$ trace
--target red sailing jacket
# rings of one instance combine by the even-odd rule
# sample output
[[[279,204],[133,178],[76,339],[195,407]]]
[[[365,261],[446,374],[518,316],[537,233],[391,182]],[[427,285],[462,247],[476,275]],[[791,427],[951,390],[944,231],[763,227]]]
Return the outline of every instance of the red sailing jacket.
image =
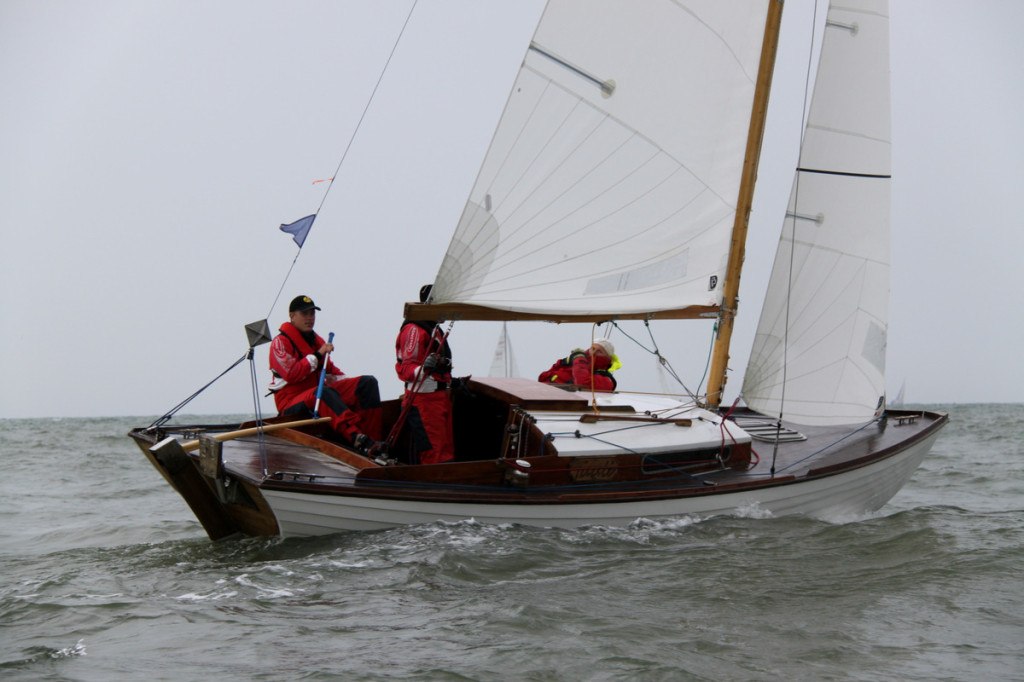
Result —
[[[546,383],[571,384],[587,387],[591,387],[591,358],[589,352],[577,349],[566,358],[559,359],[550,368],[539,375],[538,381]],[[610,371],[612,360],[602,355],[598,355],[594,358],[593,377],[593,389],[611,391],[615,389],[617,383]]]
[[[428,354],[436,352],[450,361],[452,356],[450,348],[440,328],[429,323],[408,322],[404,323],[396,340],[396,372],[399,378],[408,385],[418,380],[420,369]],[[440,372],[434,371],[424,383],[422,391],[427,392],[431,389],[429,378],[439,382],[451,381],[450,371]]]
[[[311,389],[315,390],[319,382],[319,372],[322,365],[317,362],[315,354],[325,343],[322,338],[314,333],[316,347],[312,347],[306,342],[297,328],[289,322],[285,322],[280,329],[280,333],[271,343],[269,359],[274,378],[271,389],[274,393],[275,403],[279,412],[299,401],[302,395]],[[345,376],[327,357],[327,375],[325,379],[325,386]]]

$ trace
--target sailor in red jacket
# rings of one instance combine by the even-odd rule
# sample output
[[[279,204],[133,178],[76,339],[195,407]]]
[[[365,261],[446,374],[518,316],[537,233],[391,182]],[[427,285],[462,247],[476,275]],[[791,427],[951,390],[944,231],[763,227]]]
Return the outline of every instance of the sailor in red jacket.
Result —
[[[405,384],[405,401],[412,401],[407,418],[414,452],[411,463],[433,464],[453,460],[452,411],[448,390],[451,380],[452,355],[444,334],[435,322],[405,320],[396,339],[396,374]],[[432,285],[426,285],[420,289],[420,302],[427,302]]]
[[[615,353],[613,344],[607,339],[598,337],[587,351],[576,349],[567,357],[558,360],[547,370],[539,375],[538,381],[546,383],[565,384],[572,384],[588,388],[592,386],[594,390],[611,391],[618,385],[612,373],[622,366]]]
[[[377,379],[369,375],[349,377],[339,370],[327,356],[334,350],[333,344],[325,342],[314,330],[316,310],[320,310],[308,296],[297,296],[289,306],[289,321],[280,326],[280,333],[271,343],[269,360],[273,378],[270,388],[274,395],[276,406],[280,415],[309,415],[315,406],[321,368],[326,359],[326,374],[319,407],[319,416],[330,417],[333,429],[362,453],[377,459],[386,460],[386,447],[380,442],[382,433],[380,399]]]

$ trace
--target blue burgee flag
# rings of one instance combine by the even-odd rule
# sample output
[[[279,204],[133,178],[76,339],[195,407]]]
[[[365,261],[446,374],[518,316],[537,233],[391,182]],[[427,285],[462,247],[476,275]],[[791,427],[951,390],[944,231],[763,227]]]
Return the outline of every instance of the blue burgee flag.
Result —
[[[317,214],[313,214],[300,219],[290,224],[283,224],[279,227],[281,231],[292,234],[294,240],[299,247],[301,249]]]

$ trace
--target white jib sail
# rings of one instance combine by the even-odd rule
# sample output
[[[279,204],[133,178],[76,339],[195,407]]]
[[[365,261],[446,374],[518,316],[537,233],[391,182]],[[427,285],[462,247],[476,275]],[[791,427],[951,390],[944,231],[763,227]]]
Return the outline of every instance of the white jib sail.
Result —
[[[465,303],[518,312],[599,314],[666,310],[719,303],[743,161],[768,1],[666,0],[552,0],[546,7],[434,285],[432,303]]]
[[[782,412],[787,419],[800,424],[862,423],[875,415],[883,395],[889,295],[890,151],[889,40],[887,4],[884,0],[851,0],[829,10],[817,76],[798,169],[773,271],[744,381],[743,394],[748,406],[773,416]]]

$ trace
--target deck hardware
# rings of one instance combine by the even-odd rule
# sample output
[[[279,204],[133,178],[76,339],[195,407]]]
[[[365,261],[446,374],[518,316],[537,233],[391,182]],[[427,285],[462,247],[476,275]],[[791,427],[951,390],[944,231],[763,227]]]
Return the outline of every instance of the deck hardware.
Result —
[[[529,471],[532,467],[531,463],[523,459],[499,459],[497,462],[498,466],[504,468],[504,482],[512,487],[525,488],[529,485]]]
[[[222,480],[224,471],[222,450],[223,448],[223,443],[206,433],[199,434],[199,460],[201,473],[205,476],[212,479],[218,480]]]

